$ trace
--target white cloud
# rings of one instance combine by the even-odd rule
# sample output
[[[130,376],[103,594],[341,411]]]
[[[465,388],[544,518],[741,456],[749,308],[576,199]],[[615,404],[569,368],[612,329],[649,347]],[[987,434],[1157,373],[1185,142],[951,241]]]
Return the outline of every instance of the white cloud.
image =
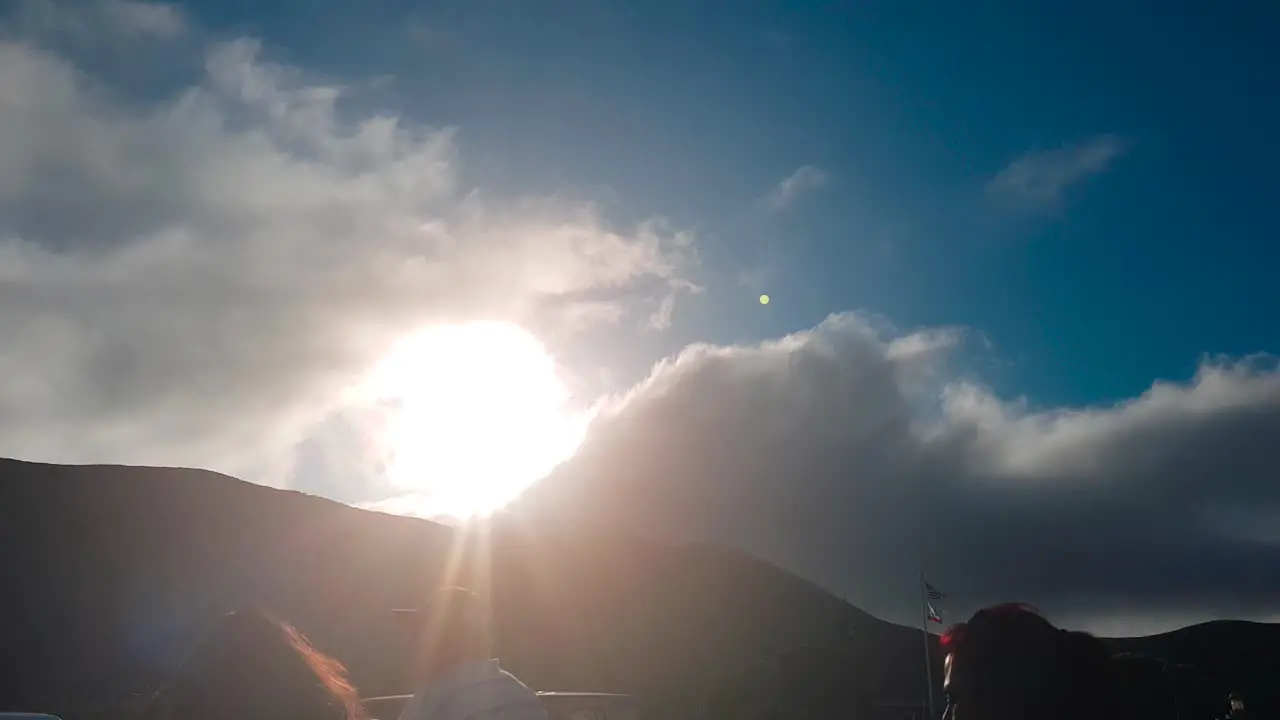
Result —
[[[105,15],[114,27],[125,33],[163,37],[173,37],[183,34],[186,28],[186,23],[181,11],[172,5],[126,0],[109,0],[103,4]]]
[[[342,402],[344,390],[399,336],[427,321],[488,317],[551,327],[572,315],[578,327],[602,306],[640,326],[674,291],[685,287],[694,252],[692,235],[657,220],[614,229],[595,206],[552,197],[506,198],[459,185],[460,152],[451,128],[428,128],[397,116],[368,114],[351,123],[339,118],[342,89],[312,82],[304,71],[267,62],[256,42],[241,40],[212,46],[202,80],[165,101],[128,105],[60,56],[22,41],[0,43],[0,328],[0,454],[47,461],[179,464],[213,468],[263,482],[283,482],[293,461],[293,447]],[[159,31],[164,22],[144,13],[130,16],[137,26]],[[574,298],[590,294],[595,310],[573,314]]]
[[[187,29],[186,18],[180,9],[174,5],[133,0],[80,0],[76,2],[65,0],[14,0],[18,7],[16,22],[20,32],[28,36],[64,35],[80,41],[108,37],[125,40],[144,38],[170,39],[183,35]]]
[[[771,212],[780,212],[791,206],[804,193],[823,187],[829,179],[825,172],[813,166],[806,165],[799,168],[778,183],[764,200],[764,207]]]
[[[1043,210],[1056,209],[1062,202],[1067,191],[1094,176],[1106,171],[1115,159],[1125,151],[1128,145],[1116,135],[1097,135],[1057,149],[1029,152],[1014,160],[989,181],[987,188],[989,194],[1024,208]]]
[[[565,514],[660,536],[732,544],[800,573],[890,620],[913,622],[913,578],[921,568],[947,590],[953,619],[996,601],[1025,600],[1071,622],[1114,631],[1117,620],[1142,615],[1170,625],[1221,616],[1270,617],[1280,610],[1280,547],[1272,529],[1280,513],[1280,453],[1280,373],[1268,358],[1207,362],[1187,384],[1158,383],[1140,397],[1109,407],[1029,411],[949,372],[948,353],[963,336],[952,329],[903,334],[855,315],[840,315],[814,329],[752,347],[693,346],[656,366],[649,378],[602,410],[579,456],[526,495],[526,511]]]

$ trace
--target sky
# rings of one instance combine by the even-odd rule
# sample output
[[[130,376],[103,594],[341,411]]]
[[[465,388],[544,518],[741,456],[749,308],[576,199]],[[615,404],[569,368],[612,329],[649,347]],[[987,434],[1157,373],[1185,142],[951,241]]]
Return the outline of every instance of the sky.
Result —
[[[1071,625],[1126,635],[1216,617],[1280,618],[1280,456],[1280,392],[1277,264],[1280,100],[1279,8],[1273,2],[1125,4],[743,3],[561,1],[545,2],[189,2],[13,0],[0,12],[0,453],[37,461],[196,465],[361,505],[389,492],[361,447],[369,418],[347,407],[349,386],[410,331],[434,322],[505,319],[533,331],[562,364],[577,404],[598,409],[579,453],[529,492],[526,503],[623,523],[652,534],[729,543],[812,579],[883,618],[913,622],[914,575],[922,569],[951,595],[948,620],[1015,595]]]

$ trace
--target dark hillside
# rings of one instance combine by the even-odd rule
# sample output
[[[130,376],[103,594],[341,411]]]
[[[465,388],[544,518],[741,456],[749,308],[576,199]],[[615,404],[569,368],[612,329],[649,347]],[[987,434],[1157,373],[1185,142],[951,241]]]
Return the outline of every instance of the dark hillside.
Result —
[[[1116,652],[1139,654],[1162,662],[1164,671],[1183,692],[1188,717],[1206,717],[1205,712],[1225,714],[1227,695],[1234,691],[1243,692],[1249,700],[1250,708],[1262,713],[1258,717],[1273,717],[1280,708],[1280,691],[1275,680],[1280,673],[1280,625],[1237,621],[1214,621],[1148,637],[1112,639],[1107,641]]]
[[[868,689],[898,697],[919,695],[922,671],[918,632],[878,621],[797,577],[736,552],[698,546],[666,546],[596,530],[535,527],[519,520],[501,520],[489,534],[470,534],[456,547],[454,531],[433,523],[361,511],[322,499],[252,485],[212,473],[177,469],[55,466],[0,460],[0,541],[4,548],[1,570],[7,602],[0,655],[9,671],[0,678],[0,707],[50,707],[110,702],[154,686],[211,617],[241,605],[261,605],[296,623],[322,647],[347,663],[367,695],[403,691],[394,673],[394,630],[386,610],[414,602],[439,581],[446,566],[457,565],[458,581],[482,590],[489,578],[506,663],[539,689],[584,689],[642,694],[649,706],[676,717],[699,714],[710,686],[754,663],[805,643],[847,648],[868,659]]]
[[[0,615],[0,709],[64,710],[115,704],[158,685],[183,651],[215,615],[246,605],[264,606],[296,624],[323,649],[344,661],[367,696],[406,691],[396,671],[395,630],[387,610],[420,601],[453,567],[456,581],[492,595],[503,662],[538,689],[635,693],[643,698],[650,717],[695,718],[725,700],[725,691],[771,667],[771,683],[795,675],[812,676],[815,664],[857,675],[856,690],[866,701],[915,702],[923,693],[920,631],[881,622],[796,576],[737,552],[703,546],[657,544],[599,528],[539,526],[529,519],[501,518],[485,531],[462,534],[433,523],[363,511],[314,497],[256,486],[213,473],[179,469],[41,465],[0,459],[0,585],[4,587],[5,612]],[[1277,626],[1213,622],[1161,636],[1111,641],[1117,651],[1144,653],[1195,666],[1204,697],[1240,688],[1261,697],[1276,669]]]

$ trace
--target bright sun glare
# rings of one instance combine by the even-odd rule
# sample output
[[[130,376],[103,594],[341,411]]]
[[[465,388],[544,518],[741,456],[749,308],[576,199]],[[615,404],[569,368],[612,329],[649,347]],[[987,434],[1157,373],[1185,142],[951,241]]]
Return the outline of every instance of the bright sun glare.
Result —
[[[396,407],[384,440],[392,454],[386,470],[392,483],[407,492],[417,514],[463,518],[487,515],[500,508],[574,452],[581,441],[587,416],[568,411],[568,391],[557,376],[555,363],[538,340],[523,329],[507,323],[487,322],[431,327],[401,342],[374,371],[370,379],[373,394]]]

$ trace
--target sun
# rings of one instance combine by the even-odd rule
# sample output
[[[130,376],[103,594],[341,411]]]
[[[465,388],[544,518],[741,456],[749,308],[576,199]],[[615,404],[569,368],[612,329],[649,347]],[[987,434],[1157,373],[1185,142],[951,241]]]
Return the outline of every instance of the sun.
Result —
[[[464,519],[492,514],[575,452],[585,431],[586,415],[568,411],[569,393],[557,374],[556,363],[537,338],[515,325],[499,321],[430,327],[404,340],[374,369],[369,378],[369,390],[392,410],[382,443],[391,450],[386,471],[392,483],[409,494],[417,514]]]

